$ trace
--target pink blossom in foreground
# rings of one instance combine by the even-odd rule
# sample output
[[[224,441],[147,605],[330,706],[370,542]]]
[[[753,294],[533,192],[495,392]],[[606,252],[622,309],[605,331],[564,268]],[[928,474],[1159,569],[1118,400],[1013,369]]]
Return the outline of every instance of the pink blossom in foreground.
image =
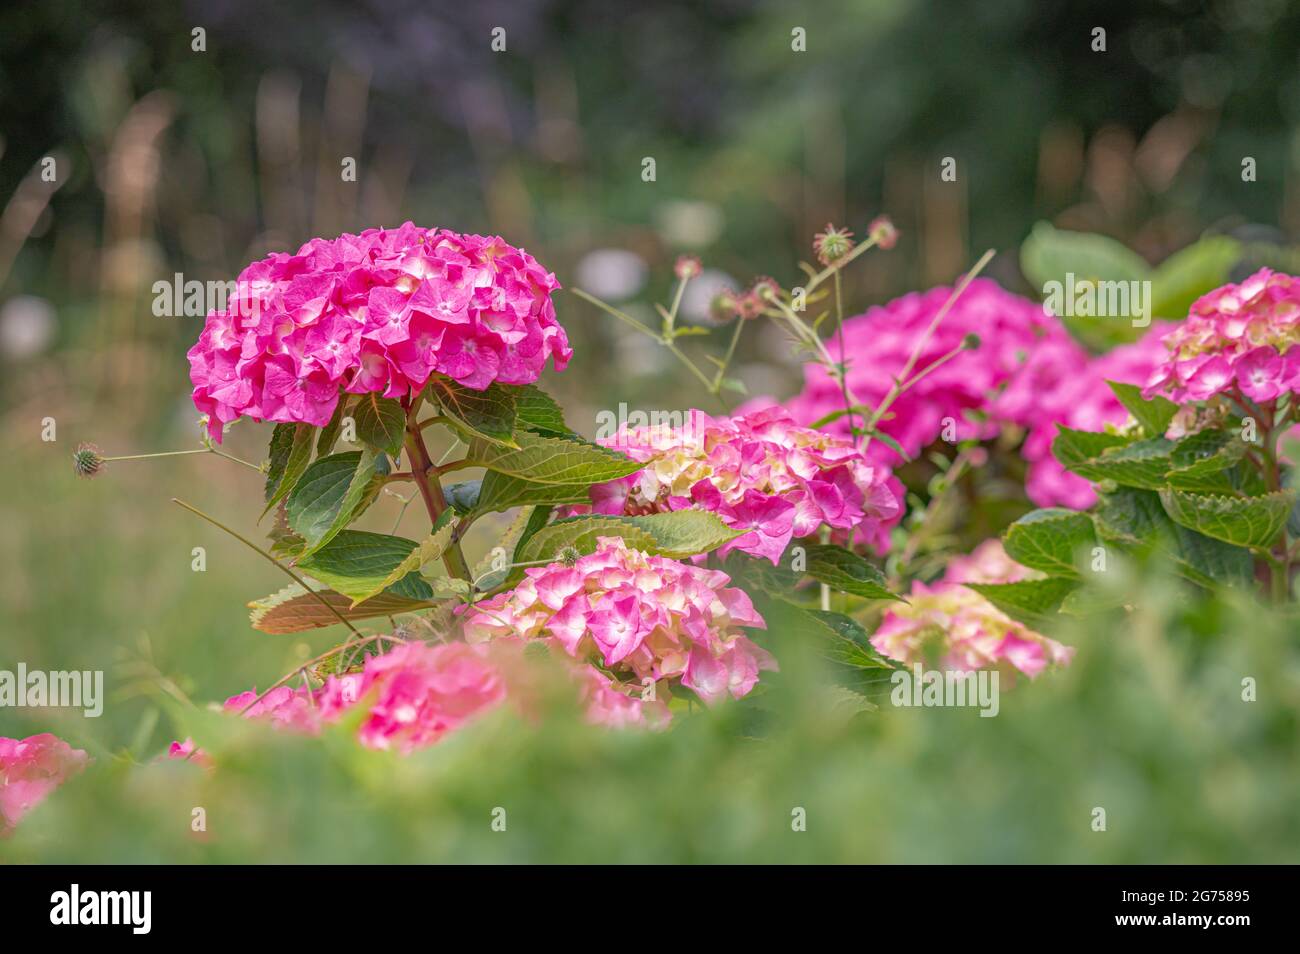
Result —
[[[646,468],[630,476],[591,488],[594,512],[610,514],[641,514],[698,507],[716,513],[728,526],[747,532],[719,549],[722,556],[736,549],[777,562],[791,540],[815,535],[824,526],[878,545],[900,513],[901,505],[889,482],[890,474],[883,465],[870,463],[849,441],[799,425],[781,408],[771,408],[733,417],[714,418],[694,409],[683,427],[652,425],[622,430],[600,442],[648,464]]]
[[[1239,284],[1227,284],[1201,297],[1191,307],[1187,320],[1175,326],[1163,339],[1168,354],[1146,381],[1145,396],[1161,393],[1178,403],[1207,400],[1217,395],[1232,392],[1261,403],[1273,401],[1281,395],[1300,388],[1300,288],[1300,278],[1263,268]]]
[[[601,538],[594,553],[578,558],[572,567],[561,563],[527,569],[525,579],[512,590],[475,605],[466,612],[465,636],[473,642],[505,637],[546,640],[572,658],[598,662],[617,676],[630,676],[633,687],[678,681],[711,705],[728,695],[740,699],[757,684],[759,671],[777,668],[772,657],[743,634],[742,627],[766,627],[744,590],[727,586],[731,579],[725,573],[646,554],[628,547],[620,537]]]
[[[74,749],[61,739],[49,733],[43,733],[20,740],[0,736],[0,838],[9,835],[25,814],[39,804],[65,781],[82,770],[89,760],[86,751]]]
[[[906,604],[889,610],[871,639],[873,647],[890,658],[909,664],[925,660],[931,651],[936,651],[943,668],[957,670],[997,669],[1012,678],[1017,672],[1033,678],[1050,666],[1068,664],[1075,650],[1034,631],[1003,613],[982,596],[962,583],[1004,583],[1032,577],[1032,573],[1009,559],[998,540],[988,540],[968,557],[953,560],[944,579],[933,585],[914,582]]]
[[[194,404],[209,417],[210,435],[219,442],[223,425],[242,416],[278,422],[304,422],[321,427],[329,422],[342,389],[350,393],[378,392],[398,400],[419,391],[435,372],[480,391],[493,382],[524,384],[536,380],[549,357],[561,371],[571,356],[566,334],[557,321],[550,296],[560,283],[528,254],[498,238],[422,228],[408,222],[396,229],[372,229],[331,239],[312,239],[293,254],[275,253],[246,267],[237,280],[237,294],[224,311],[211,311],[197,343],[189,351]]]

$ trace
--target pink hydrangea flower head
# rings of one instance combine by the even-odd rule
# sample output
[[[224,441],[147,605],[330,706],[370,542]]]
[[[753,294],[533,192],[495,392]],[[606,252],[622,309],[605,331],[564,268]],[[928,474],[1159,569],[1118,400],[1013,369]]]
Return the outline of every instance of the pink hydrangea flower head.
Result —
[[[617,678],[627,679],[637,695],[628,699],[637,706],[641,690],[652,682],[661,687],[656,695],[664,695],[674,682],[690,689],[711,705],[728,695],[738,699],[751,692],[760,671],[777,668],[773,658],[744,634],[743,627],[761,628],[766,625],[743,590],[727,586],[731,579],[725,573],[642,553],[617,537],[600,538],[594,553],[580,557],[572,567],[560,563],[527,569],[520,585],[466,610],[465,635],[472,643],[505,638],[542,639],[572,658],[601,665]],[[630,717],[630,708],[621,701],[605,721],[626,722],[666,718],[666,712]],[[601,692],[596,708],[609,711],[612,697]]]
[[[1061,322],[1032,301],[1005,291],[990,279],[974,279],[926,339],[926,335],[951,292],[946,286],[906,295],[847,320],[843,326],[843,349],[848,365],[847,382],[855,397],[873,408],[881,403],[919,345],[921,350],[914,371],[919,371],[960,347],[970,334],[979,337],[979,346],[962,351],[912,386],[894,402],[879,427],[913,457],[939,437],[950,419],[957,440],[992,436],[992,426],[972,418],[1024,363],[1026,356],[1042,341],[1070,342]],[[806,364],[803,392],[784,404],[796,421],[809,424],[845,407],[841,385],[819,364]],[[876,440],[867,449],[871,459],[894,465],[899,462],[897,454],[884,442]],[[848,435],[848,419],[842,416],[824,427],[834,433]],[[838,334],[826,341],[833,358],[842,361]]]
[[[26,813],[35,807],[68,779],[82,770],[89,760],[86,751],[74,749],[64,741],[49,733],[43,733],[20,740],[0,736],[0,838],[10,834]]]
[[[937,646],[941,667],[961,671],[996,669],[1013,679],[1017,673],[1033,678],[1050,666],[1067,664],[1075,651],[1008,617],[965,583],[1004,583],[1041,576],[1011,561],[997,540],[986,541],[968,557],[952,560],[944,579],[932,585],[914,582],[907,604],[888,611],[870,642],[883,655],[907,664],[925,661],[930,651]]]
[[[823,526],[877,546],[900,514],[901,506],[887,467],[871,462],[846,439],[801,426],[784,409],[773,407],[734,417],[715,418],[693,409],[682,426],[655,424],[626,428],[600,441],[648,465],[631,476],[591,488],[593,508],[597,513],[642,514],[698,507],[714,512],[730,527],[746,532],[719,549],[722,556],[735,549],[766,558],[776,565],[790,540],[815,535]]]
[[[525,384],[536,380],[549,358],[562,371],[571,355],[566,334],[556,318],[551,296],[560,283],[528,254],[499,238],[418,227],[409,222],[396,229],[372,229],[331,239],[312,239],[293,254],[275,253],[243,270],[236,283],[237,292],[224,311],[212,311],[198,340],[188,353],[195,406],[208,417],[211,436],[219,442],[223,425],[243,416],[279,422],[304,422],[323,427],[329,421],[342,390],[351,393],[377,392],[398,400],[419,391],[436,372],[480,391],[493,382]]]
[[[1147,379],[1144,395],[1163,393],[1176,402],[1204,401],[1221,394],[1238,391],[1254,401],[1268,402],[1300,386],[1300,286],[1300,278],[1263,268],[1239,284],[1227,284],[1201,297],[1191,306],[1187,319],[1172,328],[1163,340],[1168,353]]]

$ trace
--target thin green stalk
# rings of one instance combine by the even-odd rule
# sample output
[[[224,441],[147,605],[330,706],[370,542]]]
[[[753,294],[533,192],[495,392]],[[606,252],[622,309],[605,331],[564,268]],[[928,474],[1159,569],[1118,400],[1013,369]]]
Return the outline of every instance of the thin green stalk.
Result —
[[[201,510],[177,498],[172,498],[173,502],[227,533],[261,555],[287,575],[296,583],[320,602],[353,633],[359,635],[359,632],[348,619],[341,614],[336,607],[327,600],[318,592],[314,590],[299,576],[266,551],[235,531]]]

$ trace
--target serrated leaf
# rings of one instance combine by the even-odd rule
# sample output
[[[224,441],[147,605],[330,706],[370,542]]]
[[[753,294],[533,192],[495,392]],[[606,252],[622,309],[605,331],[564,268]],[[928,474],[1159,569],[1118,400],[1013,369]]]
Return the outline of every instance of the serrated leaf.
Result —
[[[516,562],[535,563],[554,560],[563,549],[572,548],[582,555],[590,554],[596,550],[599,537],[622,537],[630,548],[653,552],[656,542],[650,533],[632,525],[623,518],[585,516],[558,520],[540,529],[520,547],[516,555]]]
[[[868,634],[854,619],[843,614],[818,610],[799,610],[830,632],[832,636],[823,654],[832,661],[856,669],[881,669],[894,670],[894,666],[871,645]]]
[[[357,591],[347,593],[353,596],[354,605],[371,598],[380,592],[405,581],[408,574],[417,573],[426,565],[441,557],[452,541],[455,528],[455,516],[449,508],[441,514],[428,535],[418,544],[379,582],[371,586],[358,586]],[[414,581],[407,581],[408,586]]]
[[[526,505],[560,505],[585,504],[590,502],[588,484],[546,484],[530,481],[495,471],[488,471],[482,480],[479,494],[475,503],[475,513],[483,513],[503,511]]]
[[[418,548],[417,542],[410,539],[365,531],[342,530],[317,551],[298,560],[297,565],[301,570],[355,601],[363,600],[386,587],[392,587],[403,596],[419,599],[430,599],[434,593],[413,569],[389,582],[389,578]]]
[[[1093,481],[1110,480],[1122,485],[1146,489],[1159,489],[1167,485],[1166,475],[1171,468],[1173,443],[1162,437],[1135,442],[1122,447],[1110,448],[1098,456],[1074,464],[1070,469],[1075,473]]]
[[[1140,387],[1130,384],[1107,380],[1107,384],[1120,402],[1143,428],[1148,437],[1156,438],[1164,435],[1178,409],[1178,405],[1159,395],[1149,399],[1143,398]]]
[[[1088,515],[1061,508],[1049,508],[1033,511],[1011,524],[1003,538],[1006,551],[1017,563],[1052,575],[1072,579],[1080,578],[1075,563],[1076,553],[1082,549],[1091,549],[1097,542],[1092,520]]]
[[[474,390],[442,376],[436,375],[428,382],[426,394],[438,403],[444,413],[469,440],[477,439],[512,448],[517,446],[514,434],[516,427],[516,398],[511,391],[500,385],[492,384],[482,391]]]
[[[290,526],[305,539],[307,545],[303,555],[307,556],[326,544],[364,510],[378,489],[387,473],[387,459],[367,447],[361,451],[335,454],[314,462],[307,470],[286,503]]]
[[[1170,518],[1181,525],[1210,537],[1238,546],[1259,549],[1271,547],[1282,534],[1296,499],[1295,491],[1280,491],[1259,497],[1239,498],[1209,494],[1199,494],[1170,489],[1160,491],[1160,500]]]
[[[650,534],[654,539],[654,553],[670,558],[681,559],[709,552],[747,532],[728,527],[717,515],[709,511],[690,508],[677,511],[638,516],[616,518]]]
[[[1122,447],[1130,443],[1131,439],[1107,433],[1076,430],[1058,424],[1058,433],[1053,441],[1052,451],[1057,460],[1068,470],[1073,470],[1074,466],[1100,455],[1108,449]]]
[[[250,622],[254,629],[274,635],[294,633],[339,624],[338,616],[321,604],[323,598],[346,619],[352,621],[411,612],[436,606],[433,601],[412,599],[390,593],[381,593],[369,600],[354,606],[350,598],[332,590],[320,590],[314,595],[295,583],[273,594],[247,604],[251,611]]]
[[[512,395],[515,403],[515,427],[550,436],[568,436],[573,433],[565,422],[561,407],[552,397],[535,385],[527,385],[505,386]]]
[[[270,462],[265,485],[266,504],[261,518],[292,492],[308,467],[311,458],[313,427],[304,423],[289,424],[281,423],[274,428],[270,444]]]
[[[1253,583],[1253,558],[1249,551],[1203,535],[1173,522],[1165,511],[1157,492],[1120,487],[1116,492],[1101,494],[1095,512],[1095,521],[1100,538],[1125,550],[1148,553],[1157,550],[1173,560],[1183,575],[1204,586],[1220,583],[1245,587]]]
[[[382,397],[377,392],[368,392],[357,397],[353,415],[357,439],[361,442],[395,457],[401,453],[406,433],[406,412],[398,401]]]
[[[806,550],[807,562],[806,571],[809,576],[840,591],[873,600],[904,600],[889,590],[884,573],[865,559],[841,547],[830,545],[807,545]]]
[[[466,459],[472,465],[538,483],[571,485],[600,483],[633,473],[647,466],[622,454],[576,438],[549,437],[521,431],[516,433],[517,448],[509,448],[478,439],[471,442]]]
[[[1078,585],[1077,581],[1058,577],[1049,577],[1044,579],[1018,581],[1006,583],[968,583],[963,585],[979,593],[1000,610],[1013,618],[1029,625],[1036,625],[1056,612],[1064,600]]]
[[[1218,430],[1204,430],[1188,436],[1179,441],[1172,450],[1170,477],[1188,478],[1201,477],[1218,473],[1232,466],[1242,459],[1247,449],[1245,444],[1236,434]]]

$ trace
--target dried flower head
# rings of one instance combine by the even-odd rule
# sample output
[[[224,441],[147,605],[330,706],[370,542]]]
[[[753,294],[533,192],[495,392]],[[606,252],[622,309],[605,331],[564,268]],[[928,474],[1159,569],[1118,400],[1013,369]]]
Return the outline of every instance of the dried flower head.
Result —
[[[838,262],[850,253],[856,244],[853,239],[853,232],[847,229],[841,229],[828,222],[824,231],[816,234],[814,238],[813,248],[819,262],[828,267]]]
[[[104,459],[101,454],[98,447],[92,443],[80,443],[73,453],[74,469],[77,475],[84,478],[91,478],[100,473],[104,463]]]

